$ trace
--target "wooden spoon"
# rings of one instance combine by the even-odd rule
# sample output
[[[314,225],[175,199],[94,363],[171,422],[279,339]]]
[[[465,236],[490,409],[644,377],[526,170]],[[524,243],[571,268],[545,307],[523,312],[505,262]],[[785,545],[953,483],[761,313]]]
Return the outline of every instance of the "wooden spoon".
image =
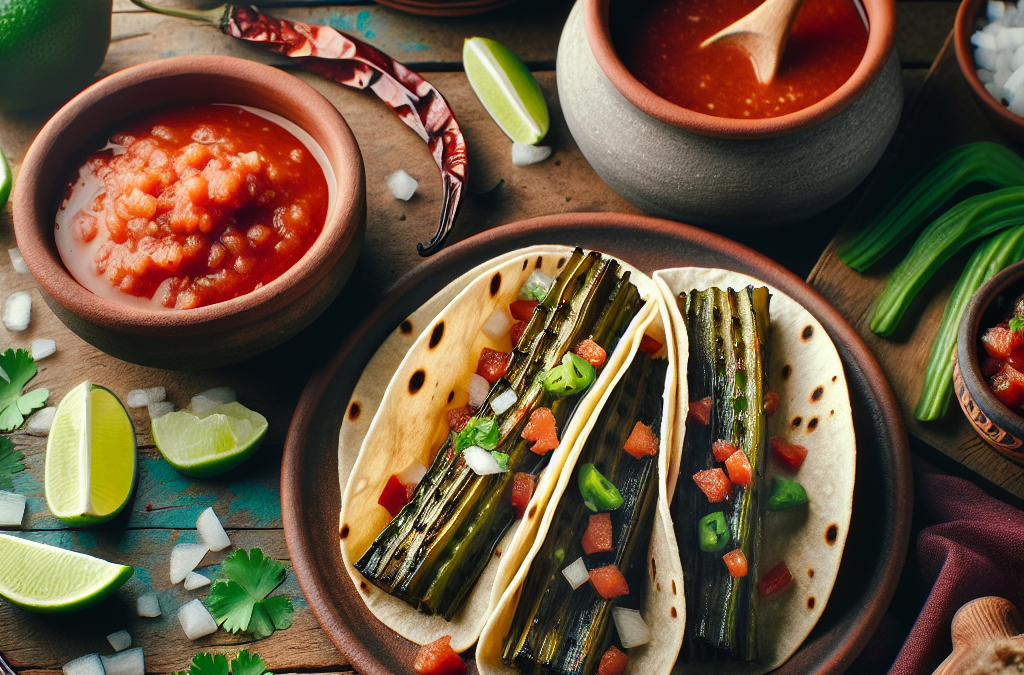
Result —
[[[953,650],[949,657],[934,671],[933,675],[957,675],[970,668],[987,652],[991,652],[998,643],[1016,642],[1024,646],[1024,619],[1014,605],[1005,599],[996,597],[984,597],[969,602],[959,609],[952,620],[952,636]]]
[[[803,0],[766,0],[752,12],[700,43],[702,48],[714,43],[720,42],[740,48],[750,56],[757,78],[761,84],[770,84],[774,78],[788,39],[794,19]]]

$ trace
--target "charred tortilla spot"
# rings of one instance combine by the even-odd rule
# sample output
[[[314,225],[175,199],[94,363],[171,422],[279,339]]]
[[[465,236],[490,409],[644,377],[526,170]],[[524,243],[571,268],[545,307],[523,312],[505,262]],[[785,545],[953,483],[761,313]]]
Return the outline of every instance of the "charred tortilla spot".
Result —
[[[672,592],[673,594],[677,594],[676,583],[674,579],[673,579],[671,583],[672,588]]]
[[[454,394],[455,394],[454,390],[451,390],[448,396],[447,401],[449,403],[451,403],[454,398]]]
[[[783,379],[788,379],[791,373],[791,366],[787,364],[787,365],[783,366],[781,373]]]
[[[670,613],[672,618],[676,618],[677,616],[677,611],[675,607],[671,607],[671,609]]]
[[[814,328],[810,325],[806,325],[801,334],[801,339],[804,341],[808,341],[813,335]]]
[[[408,335],[412,333],[413,327],[412,323],[408,320],[404,320],[400,325],[399,329],[403,334]]]
[[[815,573],[813,569],[808,569],[807,573],[808,575],[808,577],[813,578]]]
[[[528,515],[528,517],[532,519],[536,514],[537,506],[535,503],[530,509]]]
[[[798,416],[795,416],[792,421],[791,424],[794,428],[799,427],[802,423],[802,417]]]
[[[364,592],[368,594],[369,594],[369,590],[367,585],[365,581],[361,581],[360,584],[360,589]]]
[[[831,381],[834,382],[838,381],[837,380],[837,376],[833,376]]]
[[[834,410],[830,410],[830,416],[833,416],[835,412]]]
[[[445,329],[445,325],[444,321],[440,321],[435,326],[432,331],[429,341],[429,348],[432,349],[436,348],[440,343],[443,337]]]
[[[659,593],[661,590],[661,585],[662,584],[658,583],[656,585],[656,589]]]
[[[808,610],[813,610],[815,606],[815,599],[813,596],[809,596],[807,602],[807,606]]]
[[[346,524],[342,526],[340,533],[340,538],[343,539],[347,538],[348,535],[350,530],[349,526]]]
[[[425,380],[425,372],[422,368],[413,373],[410,379],[408,387],[410,394],[416,394],[423,387]]]
[[[357,420],[360,415],[361,411],[360,405],[356,402],[352,402],[349,409],[349,418],[354,421]]]
[[[495,557],[501,557],[502,553],[503,552],[499,549],[495,551]]]
[[[652,581],[656,579],[656,560],[652,557],[650,562],[651,570],[651,577]]]
[[[490,294],[492,297],[496,295],[500,289],[502,280],[501,273],[497,271],[492,278],[490,284]]]
[[[564,265],[566,261],[566,257],[561,257],[558,262],[557,266],[560,270]]]
[[[525,271],[527,269],[529,262],[527,258],[526,260],[524,260],[522,269]]]
[[[539,256],[536,260],[535,265],[535,269],[540,269],[542,265],[543,261],[543,257]]]
[[[818,424],[819,418],[815,417],[808,421],[807,428],[808,433],[812,432]]]
[[[812,402],[816,402],[820,400],[824,392],[823,386],[817,386],[812,393],[810,399]]]
[[[835,544],[838,534],[838,527],[836,523],[834,523],[829,525],[826,531],[825,536],[826,543],[831,546]]]

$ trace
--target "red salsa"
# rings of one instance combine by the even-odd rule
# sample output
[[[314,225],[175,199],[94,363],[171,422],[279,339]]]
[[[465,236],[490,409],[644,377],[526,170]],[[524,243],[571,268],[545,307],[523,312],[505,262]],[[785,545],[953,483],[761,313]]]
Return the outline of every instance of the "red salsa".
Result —
[[[130,296],[149,298],[165,308],[189,309],[228,300],[253,291],[281,276],[305,254],[322,230],[328,209],[328,186],[322,166],[302,141],[277,123],[237,106],[194,104],[161,111],[128,124],[112,135],[108,147],[89,158],[72,186],[58,216],[58,249],[72,273],[86,287],[107,297],[111,288]],[[106,283],[107,288],[96,290],[96,282]],[[82,279],[90,273],[99,279]]]
[[[854,73],[866,50],[868,33],[855,0],[805,0],[795,20],[779,69],[772,83],[762,86],[746,53],[728,44],[713,44],[701,49],[701,42],[753,11],[762,0],[652,0],[641,3],[620,3],[620,16],[614,18],[616,49],[628,70],[647,87],[672,103],[701,113],[728,118],[769,118],[795,112],[820,101],[838,89]]]
[[[1019,414],[1024,414],[1024,348],[1024,296],[1020,296],[1015,302],[1010,316],[995,326],[986,330],[981,337],[981,370],[994,394],[1013,411]]]

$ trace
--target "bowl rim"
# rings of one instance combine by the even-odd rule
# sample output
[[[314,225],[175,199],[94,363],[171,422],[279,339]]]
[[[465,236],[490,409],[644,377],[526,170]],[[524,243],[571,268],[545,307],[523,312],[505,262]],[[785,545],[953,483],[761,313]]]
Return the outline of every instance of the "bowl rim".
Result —
[[[587,41],[600,67],[616,89],[632,104],[647,114],[672,126],[704,136],[725,139],[756,139],[783,136],[820,124],[837,115],[859,98],[877,78],[889,61],[895,42],[896,19],[895,0],[858,0],[868,16],[869,28],[868,43],[862,60],[850,78],[834,92],[815,104],[788,114],[766,119],[739,119],[718,117],[684,108],[661,97],[645,86],[628,70],[615,51],[608,18],[611,0],[582,0]]]
[[[253,320],[287,306],[325,277],[356,235],[365,201],[365,179],[361,155],[353,134],[338,110],[316,89],[287,72],[253,61],[228,56],[190,55],[155,60],[120,70],[85,89],[54,114],[34,139],[23,160],[12,198],[14,228],[18,246],[28,267],[49,298],[83,320],[121,333],[163,333],[169,328],[227,330],[243,315]],[[40,219],[39,192],[53,189],[62,177],[44,174],[47,156],[76,129],[78,118],[113,95],[127,92],[155,81],[184,78],[217,79],[245,85],[273,105],[272,96],[292,111],[302,110],[313,125],[297,125],[311,135],[320,146],[334,169],[336,197],[326,216],[322,230],[309,249],[294,265],[268,284],[236,298],[188,310],[151,310],[123,305],[94,294],[79,283],[66,268],[46,232],[52,215]],[[107,124],[107,130],[132,117],[172,101],[152,106],[142,99]],[[79,139],[79,145],[64,158],[65,163],[75,157],[89,139]],[[208,99],[192,99],[175,95],[174,102],[228,102]]]
[[[998,426],[1018,437],[1024,437],[1024,416],[1013,411],[994,395],[981,372],[978,349],[980,323],[983,316],[996,297],[1008,288],[1024,280],[1024,261],[1020,261],[1007,267],[992,277],[976,291],[965,310],[958,327],[956,355],[963,381],[976,405]]]
[[[977,100],[984,103],[986,109],[1004,123],[1024,130],[1024,119],[1014,114],[1005,106],[991,95],[978,78],[970,41],[974,24],[981,9],[987,0],[962,0],[958,9],[954,24],[953,39],[957,62],[962,73]]]

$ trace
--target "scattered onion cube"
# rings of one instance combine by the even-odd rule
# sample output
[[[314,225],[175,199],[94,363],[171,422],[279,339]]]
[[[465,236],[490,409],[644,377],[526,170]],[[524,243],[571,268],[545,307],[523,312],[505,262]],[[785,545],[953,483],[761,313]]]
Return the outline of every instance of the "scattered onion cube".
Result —
[[[155,403],[164,401],[166,398],[166,390],[164,386],[148,387],[145,390],[147,394],[149,403]]]
[[[209,550],[205,544],[191,543],[187,544],[176,544],[172,550],[170,558],[170,578],[172,585],[182,582],[188,574],[198,566]]]
[[[26,291],[21,291],[10,294],[5,302],[2,315],[2,322],[9,331],[16,332],[23,331],[28,328],[31,318],[31,294]]]
[[[21,254],[19,249],[17,247],[8,249],[9,256],[13,267],[18,274],[29,274],[29,270]]]
[[[490,338],[496,340],[506,335],[511,327],[512,322],[508,315],[500,309],[495,309],[484,323],[482,330],[485,335]]]
[[[621,607],[613,607],[612,612],[613,618],[622,647],[627,649],[646,644],[652,640],[652,633],[638,610]]]
[[[56,342],[52,339],[34,339],[31,344],[31,355],[34,361],[39,361],[48,357],[55,353],[56,349]]]
[[[236,390],[230,387],[218,387],[206,390],[197,395],[214,401],[219,404],[225,404],[237,401],[237,394]]]
[[[574,590],[578,588],[589,581],[589,573],[581,556],[561,571]]]
[[[155,618],[162,615],[158,597],[155,593],[141,595],[137,599],[137,612],[138,616],[146,618]]]
[[[98,654],[91,654],[74,659],[63,666],[63,671],[64,675],[104,675],[104,670],[102,662]]]
[[[478,475],[488,475],[500,473],[504,471],[490,452],[476,445],[467,448],[462,451],[462,455],[468,466]]]
[[[193,590],[210,585],[211,581],[209,578],[201,574],[194,572],[189,572],[184,581],[184,589],[188,591]]]
[[[174,406],[172,402],[168,401],[161,401],[163,402],[149,403],[148,409],[151,419],[156,419],[164,415],[174,412]]]
[[[25,428],[29,434],[37,436],[45,436],[49,434],[51,428],[55,417],[56,407],[50,406],[41,409],[36,412],[29,418]]]
[[[133,389],[127,393],[125,401],[128,407],[133,409],[147,407],[150,403],[149,397],[147,391],[144,389]]]
[[[515,166],[527,166],[541,162],[549,158],[552,153],[552,148],[549,146],[538,146],[514,141],[511,152],[512,162]]]
[[[500,415],[515,405],[518,399],[514,391],[510,387],[491,400],[491,407],[496,415]]]
[[[413,487],[419,484],[428,469],[420,462],[415,460],[404,469],[396,475],[400,483],[407,487]]]
[[[468,389],[469,397],[469,406],[476,410],[481,407],[490,389],[490,385],[485,378],[475,373],[470,376]]]
[[[178,619],[188,639],[193,640],[215,633],[218,628],[215,621],[200,599],[196,599],[180,607],[178,614]]]
[[[108,641],[116,652],[120,652],[126,650],[131,646],[132,640],[131,636],[125,629],[106,636]]]
[[[215,413],[219,408],[221,404],[216,401],[201,394],[193,396],[190,402],[189,410],[196,415],[202,417]]]
[[[0,491],[0,527],[7,527],[20,528],[22,525],[27,501],[26,496],[4,491]]]
[[[231,542],[222,525],[212,507],[209,507],[200,515],[196,523],[197,530],[204,544],[208,547],[210,551],[219,551],[230,546]]]
[[[419,182],[403,170],[399,169],[386,178],[386,183],[394,198],[403,201],[408,201],[415,193]]]
[[[110,656],[100,656],[105,675],[145,675],[145,663],[143,650],[140,646],[133,649],[129,649]]]

